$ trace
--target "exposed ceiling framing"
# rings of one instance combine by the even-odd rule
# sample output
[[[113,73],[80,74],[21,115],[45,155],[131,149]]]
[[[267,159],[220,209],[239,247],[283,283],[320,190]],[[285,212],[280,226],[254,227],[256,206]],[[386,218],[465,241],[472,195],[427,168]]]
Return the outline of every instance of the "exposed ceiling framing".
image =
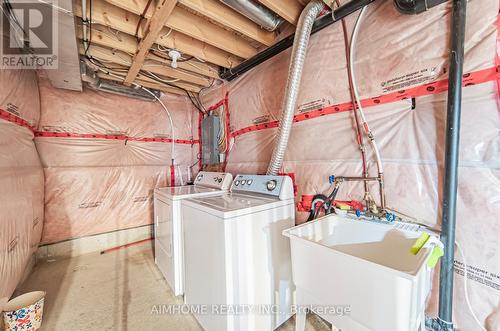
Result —
[[[89,46],[86,50],[83,43],[83,22],[79,24],[77,33],[80,55],[89,57],[95,64],[104,68],[108,72],[100,72],[98,76],[128,85],[137,84],[171,93],[183,94],[187,91],[195,93],[211,85],[218,76],[219,68],[231,68],[275,43],[278,33],[268,31],[218,0],[86,0],[87,17],[91,22],[88,26]],[[301,11],[308,0],[257,0],[262,4],[291,24],[295,24]],[[177,50],[182,56],[175,69],[171,65],[171,60],[168,54],[168,50]],[[81,0],[75,0],[75,14],[79,19],[83,17]]]

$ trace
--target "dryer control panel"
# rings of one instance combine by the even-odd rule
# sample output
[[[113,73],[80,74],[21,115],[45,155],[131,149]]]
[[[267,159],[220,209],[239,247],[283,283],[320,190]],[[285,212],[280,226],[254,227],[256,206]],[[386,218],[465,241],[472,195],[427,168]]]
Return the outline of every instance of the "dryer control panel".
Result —
[[[233,177],[230,173],[208,172],[200,171],[196,177],[195,176],[194,185],[213,188],[217,188],[223,190],[228,190],[231,185]]]
[[[248,193],[252,193],[272,196],[280,199],[281,200],[293,199],[294,197],[293,184],[291,178],[287,176],[250,175],[237,175],[234,180],[231,186],[231,192]]]

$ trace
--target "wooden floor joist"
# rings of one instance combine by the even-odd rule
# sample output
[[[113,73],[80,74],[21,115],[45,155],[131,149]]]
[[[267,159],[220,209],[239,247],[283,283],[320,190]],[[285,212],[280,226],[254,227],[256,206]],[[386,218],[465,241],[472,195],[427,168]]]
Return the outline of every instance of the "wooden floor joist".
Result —
[[[231,68],[241,63],[241,58],[235,56],[227,52],[178,32],[169,30],[168,28],[163,28],[156,42],[162,46],[176,49],[183,53],[187,54],[226,68]],[[139,21],[139,16],[112,5],[102,0],[93,0],[92,13],[92,21],[133,36],[135,35]],[[75,5],[75,12],[78,17],[82,17],[81,7],[77,2]],[[141,25],[138,30],[138,36],[143,38],[143,28]],[[90,17],[90,11],[88,7],[88,17]]]
[[[167,80],[178,79],[184,82],[193,84],[205,87],[211,85],[211,82],[209,78],[197,75],[184,71],[175,69],[155,61],[146,61],[143,65],[142,69],[149,71],[162,77]],[[111,49],[95,45],[90,45],[90,46],[86,53],[82,42],[79,48],[80,54],[84,55],[85,54],[103,61],[111,62],[128,67],[130,67],[132,63],[132,58],[129,54],[116,50],[111,50]]]
[[[304,6],[300,2],[296,0],[257,0],[278,15],[290,23],[296,25],[299,17],[301,13]]]
[[[152,16],[147,23],[143,37],[140,41],[136,52],[132,60],[132,63],[124,81],[124,85],[130,86],[135,79],[142,67],[147,55],[148,55],[151,47],[154,43],[163,27],[177,4],[177,0],[160,0],[156,7]]]
[[[97,45],[106,47],[112,50],[118,50],[132,55],[137,49],[138,42],[136,38],[130,35],[116,31],[111,30],[104,26],[98,24],[94,24],[92,30],[92,36],[91,45]],[[218,71],[216,67],[194,60],[178,62],[178,69],[187,71],[212,78],[218,78]],[[153,60],[164,64],[170,66],[171,61],[162,57],[150,53],[147,57],[147,60]],[[83,34],[81,26],[77,26],[77,36],[81,41],[83,38]]]
[[[160,86],[174,87],[179,87],[181,91],[186,90],[190,92],[198,93],[202,87],[186,83],[181,81],[169,80],[165,79],[164,82],[161,82],[152,77],[149,77],[141,73],[139,73],[136,78],[135,82],[139,81],[157,85]],[[128,70],[128,67],[120,65],[117,63],[109,63],[108,69],[105,68],[103,69],[121,77],[122,77],[122,82],[124,81]]]
[[[218,0],[178,0],[179,3],[209,18],[218,23],[238,32],[247,37],[267,46],[271,46],[275,42],[276,36],[275,32],[270,32],[263,29],[261,27],[244,16],[238,13]]]
[[[257,53],[257,50],[244,39],[231,32],[220,27],[180,7],[175,7],[166,22],[167,27],[218,48],[245,59],[251,57]],[[138,15],[142,14],[147,5],[148,0],[105,0],[106,2]],[[152,17],[153,13],[153,9],[148,9],[145,15],[148,19]]]

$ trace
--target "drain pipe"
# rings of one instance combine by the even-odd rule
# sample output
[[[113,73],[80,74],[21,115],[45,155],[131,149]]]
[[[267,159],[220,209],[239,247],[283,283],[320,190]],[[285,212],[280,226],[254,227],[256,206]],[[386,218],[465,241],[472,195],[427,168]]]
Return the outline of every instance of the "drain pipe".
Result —
[[[312,28],[316,18],[320,13],[324,7],[324,3],[319,0],[311,0],[301,14],[297,25],[288,74],[280,121],[275,145],[266,175],[277,175],[282,165],[293,122],[293,117],[295,112],[304,63]]]
[[[451,46],[449,58],[450,67],[448,79],[449,85],[448,90],[446,130],[444,188],[443,193],[441,241],[444,245],[444,255],[441,261],[439,292],[439,321],[442,330],[453,330],[452,315],[454,270],[454,252],[456,221],[456,210],[458,175],[460,131],[462,89],[462,80],[464,56],[464,47],[467,0],[454,0],[452,10],[451,35]]]
[[[236,11],[245,16],[263,28],[271,32],[276,30],[284,21],[283,19],[277,16],[271,11],[265,7],[253,0],[219,0]]]

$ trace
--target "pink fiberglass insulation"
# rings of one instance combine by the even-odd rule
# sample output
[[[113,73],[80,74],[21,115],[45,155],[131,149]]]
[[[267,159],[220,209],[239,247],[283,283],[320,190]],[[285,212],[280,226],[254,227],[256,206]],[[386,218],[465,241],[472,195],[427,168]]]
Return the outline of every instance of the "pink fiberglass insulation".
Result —
[[[39,116],[39,98],[36,73],[32,71],[18,70],[0,70],[0,208],[0,311],[3,305],[12,294],[19,281],[32,254],[36,251],[41,235],[43,223],[43,210],[44,180],[42,168],[33,140],[34,136],[31,128],[37,124]]]
[[[444,4],[417,16],[401,15],[388,1],[371,4],[360,28],[354,67],[365,113],[379,145],[385,169],[385,183],[388,206],[436,228],[440,227],[445,136],[447,61],[448,57],[450,4]],[[496,331],[500,322],[500,254],[498,242],[500,225],[497,221],[500,208],[499,104],[496,43],[497,39],[498,1],[482,0],[468,2],[465,53],[462,127],[460,156],[457,237],[467,257],[469,277],[468,286],[473,309],[488,331]],[[331,187],[327,177],[331,175],[361,176],[362,167],[360,154],[356,141],[347,74],[343,36],[340,23],[334,25],[312,36],[306,60],[300,91],[296,117],[285,157],[283,172],[295,174],[297,189],[297,222],[302,222],[307,217],[300,200],[318,193],[330,193]],[[228,157],[227,170],[233,173],[265,173],[273,148],[277,120],[280,114],[290,55],[289,49],[233,81],[203,94],[205,104],[215,104],[228,91],[233,145]],[[454,318],[462,330],[476,330],[477,326],[465,303],[463,284],[463,260],[457,252],[456,259]],[[360,200],[363,194],[362,184],[343,184],[337,198]],[[433,292],[429,300],[429,313],[436,315],[438,278],[435,272]],[[370,174],[376,176],[376,169],[371,149],[366,145]],[[347,18],[348,34],[350,34],[356,15]],[[378,201],[377,186],[371,186],[372,196]],[[416,97],[413,109],[411,97]]]
[[[36,142],[46,177],[45,222],[42,241],[48,243],[95,234],[140,226],[152,223],[152,194],[155,187],[172,184],[171,153],[171,130],[167,115],[158,102],[151,102],[85,89],[83,93],[54,89],[44,78],[40,80],[41,103],[41,117]],[[187,169],[192,163],[193,150],[198,150],[198,146],[193,144],[192,127],[194,112],[187,98],[174,95],[163,95],[162,100],[166,105],[173,119],[176,139],[175,154],[175,185],[179,184],[187,180]]]

